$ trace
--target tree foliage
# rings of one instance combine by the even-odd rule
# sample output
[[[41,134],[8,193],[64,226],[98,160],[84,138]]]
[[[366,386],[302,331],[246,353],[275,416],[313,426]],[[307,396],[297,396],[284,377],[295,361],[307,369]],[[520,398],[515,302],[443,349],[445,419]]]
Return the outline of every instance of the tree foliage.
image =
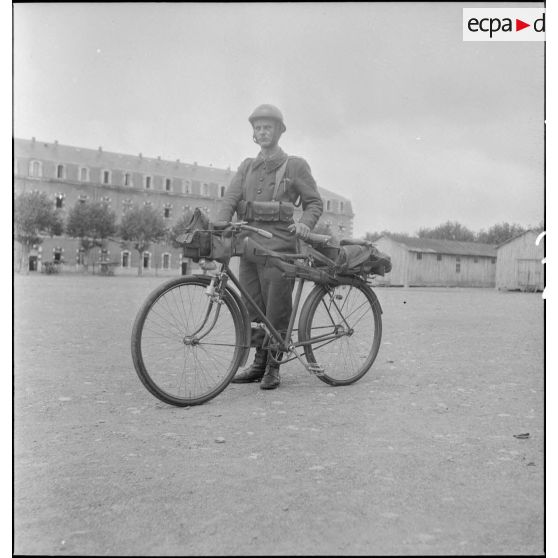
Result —
[[[69,212],[66,227],[66,232],[69,236],[80,239],[81,247],[87,252],[92,248],[96,246],[103,246],[105,240],[116,233],[116,216],[114,212],[110,210],[106,204],[99,202],[88,202],[82,203],[78,201]]]
[[[512,224],[506,222],[494,225],[487,230],[488,231],[482,230],[477,234],[477,241],[490,244],[500,244],[525,232],[527,229],[518,224]]]
[[[23,192],[16,197],[14,204],[14,224],[15,240],[28,246],[42,243],[42,237],[48,235],[52,236],[62,234],[63,230],[63,224],[52,202],[46,193],[34,191],[36,192]]]
[[[448,221],[433,228],[421,228],[414,236],[403,233],[395,233],[385,230],[378,232],[367,232],[365,236],[367,240],[375,241],[382,236],[389,236],[396,240],[403,241],[410,238],[426,238],[446,240],[451,240],[475,242],[491,244],[500,244],[525,232],[531,228],[505,222],[494,225],[490,227],[486,230],[482,229],[476,233],[457,222]],[[543,230],[545,222],[541,222],[534,230]]]
[[[418,229],[417,237],[422,238],[461,241],[467,241],[474,242],[476,239],[475,233],[459,223],[455,221],[448,221],[431,229],[427,228]]]
[[[138,275],[142,275],[142,254],[149,248],[151,244],[163,240],[167,235],[167,230],[162,216],[150,206],[143,206],[130,209],[123,217],[119,229],[119,233],[121,238],[125,245],[131,244],[140,254],[138,268]]]
[[[55,208],[53,203],[46,193],[34,191],[35,192],[23,192],[16,197],[14,203],[14,235],[15,239],[22,247],[19,263],[19,270],[28,269],[26,264],[30,250],[33,245],[42,243],[43,237],[48,235],[53,236],[62,234],[63,230],[63,222]]]

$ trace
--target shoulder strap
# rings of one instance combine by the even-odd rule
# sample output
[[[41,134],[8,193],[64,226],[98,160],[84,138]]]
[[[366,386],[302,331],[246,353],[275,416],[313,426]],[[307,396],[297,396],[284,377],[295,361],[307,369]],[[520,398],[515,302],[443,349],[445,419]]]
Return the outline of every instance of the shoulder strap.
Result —
[[[276,201],[279,190],[280,185],[283,180],[286,170],[289,158],[288,155],[285,161],[278,169],[276,173],[275,186],[273,194],[272,201]]]

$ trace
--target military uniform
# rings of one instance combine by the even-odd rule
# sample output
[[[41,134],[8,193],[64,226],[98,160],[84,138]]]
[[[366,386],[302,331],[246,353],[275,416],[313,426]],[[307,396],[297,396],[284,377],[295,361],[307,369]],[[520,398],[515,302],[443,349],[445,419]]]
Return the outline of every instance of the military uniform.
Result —
[[[287,159],[287,155],[280,149],[269,159],[265,160],[260,153],[255,159],[250,158],[243,161],[225,194],[218,216],[219,221],[230,221],[236,211],[239,218],[247,221],[251,225],[271,232],[274,237],[267,239],[254,233],[242,233],[251,236],[262,246],[280,252],[294,252],[296,248],[296,236],[287,228],[295,222],[291,215],[295,202],[299,201],[303,212],[299,221],[312,229],[316,224],[323,211],[323,203],[307,162],[303,158],[289,156],[283,179],[277,190],[275,201],[280,203],[284,210],[278,210],[274,216],[267,214],[265,203],[263,212],[258,211],[259,202],[269,202],[273,201],[277,171]],[[293,282],[282,277],[278,269],[249,262],[241,257],[239,279],[248,292],[276,329],[282,332],[286,331],[291,313]],[[252,321],[256,321],[257,317],[253,309],[248,305],[249,313]]]

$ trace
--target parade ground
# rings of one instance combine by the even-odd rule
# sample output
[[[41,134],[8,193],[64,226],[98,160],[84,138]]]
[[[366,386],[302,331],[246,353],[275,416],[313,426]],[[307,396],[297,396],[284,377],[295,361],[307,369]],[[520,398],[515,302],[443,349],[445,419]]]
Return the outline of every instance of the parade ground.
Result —
[[[135,314],[148,293],[165,279],[154,277],[113,277],[34,274],[14,277],[14,553],[19,554],[76,555],[412,555],[541,554],[544,549],[544,339],[543,301],[540,293],[499,292],[493,289],[424,288],[375,288],[383,309],[383,339],[376,363],[360,381],[348,387],[329,387],[294,362],[282,367],[282,383],[278,390],[261,391],[258,384],[232,384],[207,404],[188,408],[169,407],[147,392],[134,371],[130,351],[130,335]]]

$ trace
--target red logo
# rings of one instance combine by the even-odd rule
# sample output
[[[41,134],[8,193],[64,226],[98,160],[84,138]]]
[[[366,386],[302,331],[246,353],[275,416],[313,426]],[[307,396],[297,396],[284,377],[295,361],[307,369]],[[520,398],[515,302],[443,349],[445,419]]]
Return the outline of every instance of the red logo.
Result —
[[[516,31],[519,31],[528,27],[530,27],[530,24],[526,23],[525,22],[521,20],[516,18]]]

